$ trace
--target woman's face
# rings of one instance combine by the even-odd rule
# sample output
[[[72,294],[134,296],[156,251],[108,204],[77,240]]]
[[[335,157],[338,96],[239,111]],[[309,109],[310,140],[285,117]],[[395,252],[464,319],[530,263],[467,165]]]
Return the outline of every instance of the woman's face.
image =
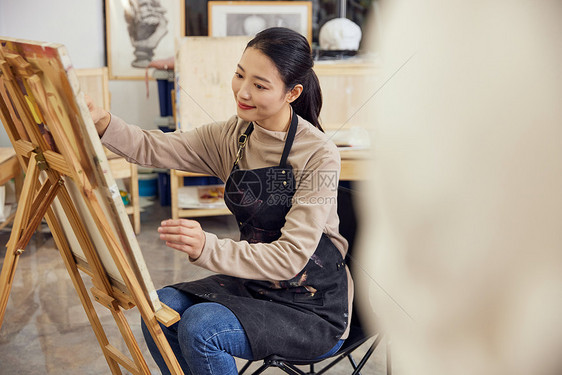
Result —
[[[249,47],[244,52],[237,66],[232,82],[232,87],[237,106],[237,113],[239,117],[247,121],[251,121],[269,130],[285,130],[290,113],[289,104],[293,100],[291,92],[287,90],[277,68],[270,58],[257,49]]]

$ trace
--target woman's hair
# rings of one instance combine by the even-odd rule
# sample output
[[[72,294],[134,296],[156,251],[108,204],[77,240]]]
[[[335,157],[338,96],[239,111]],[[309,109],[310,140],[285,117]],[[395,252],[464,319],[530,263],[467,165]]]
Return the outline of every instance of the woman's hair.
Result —
[[[247,44],[246,48],[251,47],[260,51],[270,58],[276,66],[285,85],[290,91],[296,84],[300,84],[304,87],[301,95],[291,104],[295,112],[318,128],[323,131],[319,121],[319,115],[322,105],[322,95],[318,78],[312,68],[314,63],[310,46],[306,38],[297,32],[287,28],[277,27],[272,27],[264,30],[260,32]]]

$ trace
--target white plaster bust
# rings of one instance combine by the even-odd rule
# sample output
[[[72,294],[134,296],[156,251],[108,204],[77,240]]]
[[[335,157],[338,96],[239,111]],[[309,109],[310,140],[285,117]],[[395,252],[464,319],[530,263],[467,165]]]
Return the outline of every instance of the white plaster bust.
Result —
[[[362,35],[361,29],[357,24],[346,18],[336,18],[325,23],[320,30],[319,35],[319,42],[321,50],[358,50]]]

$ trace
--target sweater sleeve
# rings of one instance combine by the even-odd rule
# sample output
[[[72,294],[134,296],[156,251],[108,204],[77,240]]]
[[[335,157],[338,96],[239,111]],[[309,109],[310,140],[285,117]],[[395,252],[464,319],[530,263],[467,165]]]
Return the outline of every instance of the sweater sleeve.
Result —
[[[281,230],[281,238],[271,243],[261,243],[251,244],[245,241],[234,241],[230,239],[220,239],[211,233],[206,233],[206,243],[200,257],[191,261],[195,264],[215,272],[243,278],[259,280],[286,280],[293,277],[302,270],[316,249],[330,215],[337,215],[337,185],[339,177],[340,165],[339,153],[335,149],[308,164],[297,179],[297,189],[294,196],[291,208],[286,216],[285,226]]]
[[[206,125],[184,132],[177,131],[172,133],[165,133],[159,130],[144,130],[136,126],[128,124],[117,116],[113,116],[109,125],[101,139],[103,144],[110,150],[124,157],[130,162],[143,166],[170,169],[174,169],[217,176],[224,180],[228,177],[228,171],[226,167],[228,163],[224,158],[232,158],[233,152],[233,144],[227,140],[236,139],[235,135],[237,119],[234,117],[225,122],[214,123]]]

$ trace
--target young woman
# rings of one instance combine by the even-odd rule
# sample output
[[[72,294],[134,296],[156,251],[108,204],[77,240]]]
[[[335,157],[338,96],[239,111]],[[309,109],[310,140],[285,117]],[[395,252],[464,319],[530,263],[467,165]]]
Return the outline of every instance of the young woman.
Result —
[[[182,320],[170,327],[162,327],[184,371],[193,374],[238,374],[233,356],[248,359],[261,359],[271,354],[307,359],[327,356],[338,350],[347,336],[354,287],[344,261],[348,244],[338,231],[339,222],[336,205],[340,160],[336,147],[321,130],[318,117],[322,102],[319,82],[313,70],[313,61],[308,41],[298,33],[284,28],[271,28],[260,32],[247,45],[233,75],[232,86],[238,113],[225,122],[209,124],[186,132],[164,133],[157,131],[143,131],[90,104],[92,116],[105,146],[131,161],[142,165],[191,171],[217,176],[226,182],[225,201],[237,220],[241,235],[240,241],[224,239],[203,231],[198,222],[185,219],[163,221],[158,231],[168,247],[186,253],[190,262],[219,274],[204,279],[168,286],[158,291],[161,301],[178,312]],[[149,333],[143,325],[144,336],[155,360],[164,374],[168,370]]]

